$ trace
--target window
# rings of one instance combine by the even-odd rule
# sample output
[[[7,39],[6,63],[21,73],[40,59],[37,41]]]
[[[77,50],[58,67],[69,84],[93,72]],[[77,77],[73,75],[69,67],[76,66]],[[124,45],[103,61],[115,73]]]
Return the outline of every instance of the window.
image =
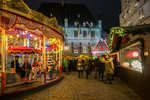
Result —
[[[83,37],[84,39],[87,38],[87,31],[83,31]]]
[[[139,19],[145,18],[144,17],[144,9],[142,7],[139,11]]]
[[[91,38],[95,38],[95,31],[91,31]]]
[[[74,37],[77,38],[78,36],[78,31],[75,30],[74,33]]]
[[[74,47],[74,53],[78,53],[78,46],[76,44]]]
[[[135,6],[139,6],[138,5],[140,2],[140,0],[135,0]]]
[[[83,46],[83,53],[87,53],[87,46]]]

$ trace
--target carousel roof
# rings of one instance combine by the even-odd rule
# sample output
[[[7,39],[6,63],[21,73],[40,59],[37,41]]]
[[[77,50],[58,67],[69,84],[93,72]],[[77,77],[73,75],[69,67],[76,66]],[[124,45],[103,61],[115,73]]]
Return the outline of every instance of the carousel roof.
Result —
[[[42,53],[42,50],[35,49],[30,47],[20,47],[16,48],[11,48],[7,50],[8,53],[17,54],[15,53],[24,54],[29,54]]]

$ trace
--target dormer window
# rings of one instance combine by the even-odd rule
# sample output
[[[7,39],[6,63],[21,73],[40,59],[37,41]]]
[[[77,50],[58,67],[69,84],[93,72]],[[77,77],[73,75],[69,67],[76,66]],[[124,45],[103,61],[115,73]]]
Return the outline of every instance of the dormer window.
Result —
[[[83,22],[83,26],[86,26],[86,24],[87,23]]]
[[[74,26],[77,26],[77,22],[74,22]]]
[[[91,22],[90,25],[93,26],[93,22]]]

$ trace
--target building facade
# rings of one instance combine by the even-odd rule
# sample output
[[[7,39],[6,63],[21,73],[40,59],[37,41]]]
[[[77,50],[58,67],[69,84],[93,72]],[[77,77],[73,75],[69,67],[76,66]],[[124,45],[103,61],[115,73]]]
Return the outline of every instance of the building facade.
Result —
[[[97,22],[90,12],[86,6],[82,4],[63,4],[63,5],[60,3],[44,3],[39,7],[38,11],[43,13],[44,15],[51,16],[51,17],[55,16],[58,21],[58,22],[63,28],[66,35],[65,36],[64,50],[64,55],[78,56],[82,54],[89,56],[92,56],[92,51],[101,38],[102,32],[102,22],[99,15]],[[103,32],[103,34],[107,34],[108,33]],[[108,35],[104,35],[106,36]]]
[[[121,5],[122,9],[121,13],[119,17],[120,17],[120,24],[122,27],[131,26],[146,24],[150,24],[150,0],[121,0]]]

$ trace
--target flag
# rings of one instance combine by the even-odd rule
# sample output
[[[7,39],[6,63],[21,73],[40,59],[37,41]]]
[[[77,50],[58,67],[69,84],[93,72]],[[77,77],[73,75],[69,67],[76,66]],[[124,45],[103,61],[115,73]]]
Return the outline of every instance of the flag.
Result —
[[[81,33],[81,29],[80,24],[77,20],[77,24],[79,25],[78,32],[78,37]]]

